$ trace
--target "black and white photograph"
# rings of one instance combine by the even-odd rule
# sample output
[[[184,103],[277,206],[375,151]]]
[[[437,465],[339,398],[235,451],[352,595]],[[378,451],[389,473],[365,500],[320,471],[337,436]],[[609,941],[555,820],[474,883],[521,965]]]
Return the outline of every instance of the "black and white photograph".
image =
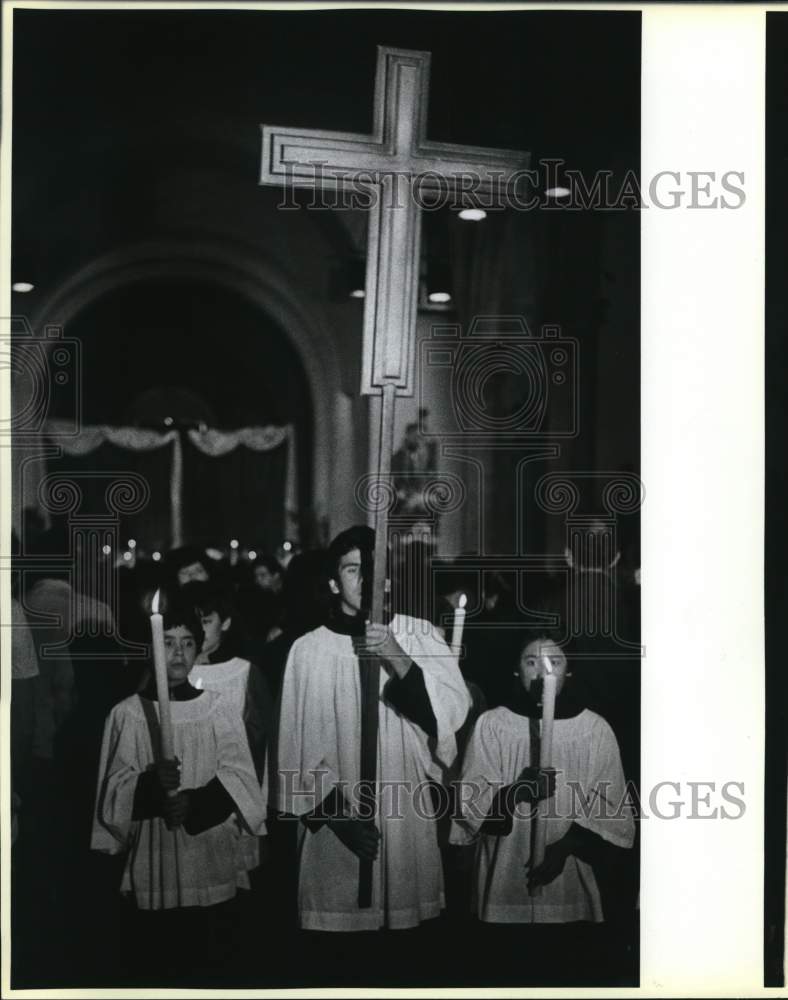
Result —
[[[12,90],[3,100],[10,294],[7,522],[10,526],[10,672],[6,966],[12,991],[404,987],[639,988],[645,827],[677,829],[670,791],[709,777],[695,768],[643,776],[641,677],[649,663],[641,628],[641,517],[653,484],[641,476],[643,387],[660,373],[641,364],[643,215],[677,218],[705,193],[667,160],[644,177],[642,9],[480,9],[245,5],[165,8],[129,3],[90,7],[14,5],[4,21]],[[766,724],[767,790],[763,986],[783,985],[785,850],[784,684],[775,665]],[[727,219],[746,204],[748,178],[727,161],[711,183]],[[745,816],[750,800],[736,770],[714,791],[724,818]],[[664,743],[678,747],[683,734],[664,717]],[[697,570],[689,561],[672,567],[677,583]]]

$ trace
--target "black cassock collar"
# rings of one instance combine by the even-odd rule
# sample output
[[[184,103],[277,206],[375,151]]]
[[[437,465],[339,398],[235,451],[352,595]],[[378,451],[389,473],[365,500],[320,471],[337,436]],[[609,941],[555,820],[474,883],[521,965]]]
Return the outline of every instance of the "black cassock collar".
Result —
[[[526,690],[518,678],[513,686],[510,696],[505,703],[505,707],[517,714],[538,719],[542,717],[542,706],[540,701],[541,691],[541,683],[532,684],[530,692]],[[555,708],[555,719],[573,718],[585,710],[586,706],[572,686],[571,681],[567,679],[561,692],[556,699]]]
[[[326,627],[330,630],[338,634],[359,638],[365,634],[365,628],[367,617],[363,612],[353,616],[347,615],[338,608],[332,611],[326,623]]]
[[[182,683],[169,689],[169,696],[171,701],[188,701],[200,696],[204,692],[192,686],[187,680]],[[155,676],[152,671],[145,685],[139,693],[143,697],[155,702],[158,700]]]

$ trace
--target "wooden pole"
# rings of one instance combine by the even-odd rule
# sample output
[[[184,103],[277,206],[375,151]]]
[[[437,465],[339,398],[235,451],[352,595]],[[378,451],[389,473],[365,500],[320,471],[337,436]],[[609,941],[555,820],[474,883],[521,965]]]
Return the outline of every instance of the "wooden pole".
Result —
[[[370,810],[374,816],[376,796],[379,706],[380,662],[376,656],[367,656],[360,659],[361,703],[362,707],[360,750],[360,773],[365,811]],[[375,545],[372,596],[371,619],[374,624],[383,622],[387,567],[388,535],[388,505],[384,504],[375,514]],[[394,406],[396,387],[392,382],[383,385],[378,456],[378,481],[384,489],[388,486],[394,438]],[[359,881],[358,902],[359,908],[370,908],[372,903],[373,862],[361,858],[359,865]]]
[[[539,769],[552,768],[553,750],[553,730],[557,681],[550,668],[548,660],[545,664],[545,672],[543,676],[542,703],[542,723],[540,739]],[[546,806],[540,802],[535,822],[534,837],[531,854],[532,859],[531,872],[544,861],[546,846]],[[532,897],[541,895],[542,886],[537,886],[529,892]]]

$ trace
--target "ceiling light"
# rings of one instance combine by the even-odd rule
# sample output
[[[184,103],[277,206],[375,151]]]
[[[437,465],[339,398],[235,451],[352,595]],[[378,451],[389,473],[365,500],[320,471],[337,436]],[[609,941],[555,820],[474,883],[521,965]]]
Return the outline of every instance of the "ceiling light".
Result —
[[[546,189],[545,192],[546,197],[553,198],[561,198],[569,196],[571,192],[567,187],[557,186]]]
[[[365,299],[365,290],[362,288],[356,288],[351,290],[349,294],[350,297],[356,299]]]
[[[486,210],[478,208],[465,208],[458,213],[461,220],[466,221],[476,222],[484,220],[487,216]]]
[[[428,296],[429,301],[436,304],[444,304],[450,302],[452,298],[450,292],[440,291],[430,292]]]
[[[20,293],[28,293],[34,290],[34,285],[29,282],[14,282],[11,287],[12,287],[12,291]]]

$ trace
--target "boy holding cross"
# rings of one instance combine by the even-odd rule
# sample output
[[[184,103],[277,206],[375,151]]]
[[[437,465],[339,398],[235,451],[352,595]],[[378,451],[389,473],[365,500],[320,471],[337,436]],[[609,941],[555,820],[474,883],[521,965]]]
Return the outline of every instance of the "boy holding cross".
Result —
[[[443,902],[443,881],[430,782],[439,780],[456,755],[455,735],[466,715],[471,702],[454,657],[430,624],[404,615],[395,615],[389,624],[367,621],[365,587],[371,578],[374,532],[361,525],[341,533],[330,545],[328,556],[329,585],[334,603],[328,624],[304,635],[291,648],[283,683],[279,745],[279,800],[282,811],[301,817],[298,890],[299,925],[304,929],[318,931],[355,931],[410,928],[439,915]],[[372,654],[381,662],[378,707],[377,795],[373,811],[360,792],[361,671]],[[373,862],[371,906],[359,906],[359,859]]]

